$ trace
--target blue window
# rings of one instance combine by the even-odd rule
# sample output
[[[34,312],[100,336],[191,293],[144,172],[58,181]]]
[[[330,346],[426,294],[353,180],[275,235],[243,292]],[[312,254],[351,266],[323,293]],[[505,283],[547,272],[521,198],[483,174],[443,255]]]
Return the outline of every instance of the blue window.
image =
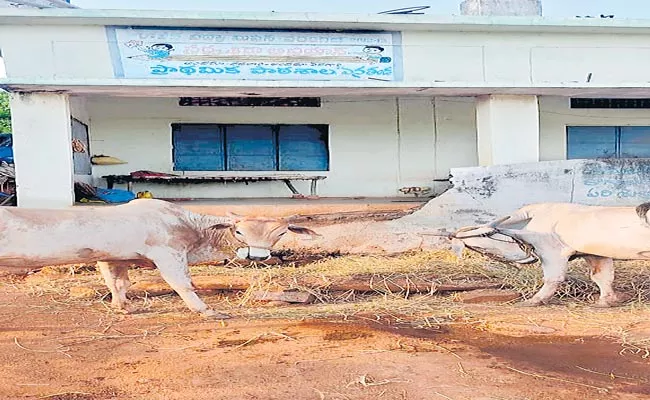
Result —
[[[286,125],[216,124],[172,124],[172,138],[174,170],[181,171],[329,171],[328,125]]]
[[[307,126],[301,125],[286,125],[280,127],[278,137],[280,170],[295,171],[324,171],[329,169],[328,160],[329,161],[327,144],[328,132],[326,126],[318,125]]]
[[[210,170],[221,171],[225,170],[225,155],[222,130],[215,125],[205,124],[173,124],[172,127],[173,156],[174,170],[187,171],[208,171]]]
[[[270,171],[277,170],[277,151],[276,136],[272,126],[252,125],[231,125],[226,127],[227,159],[227,169],[234,171]]]
[[[612,126],[571,126],[567,128],[567,159],[621,158],[650,158],[650,127],[640,126],[628,126],[624,127]]]
[[[616,156],[617,148],[616,127],[578,126],[576,127],[567,127],[567,159],[574,159],[612,158]]]
[[[650,127],[646,126],[628,126],[620,128],[620,142],[619,149],[620,157],[625,158],[650,158]]]

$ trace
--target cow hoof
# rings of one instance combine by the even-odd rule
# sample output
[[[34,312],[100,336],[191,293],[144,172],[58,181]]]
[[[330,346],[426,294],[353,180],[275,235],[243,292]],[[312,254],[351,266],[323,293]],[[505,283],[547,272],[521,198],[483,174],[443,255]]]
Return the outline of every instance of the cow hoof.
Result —
[[[112,308],[115,313],[127,315],[127,314],[131,314],[135,312],[136,310],[133,306],[126,304],[122,305],[112,305]]]
[[[622,306],[626,302],[630,300],[632,296],[625,294],[619,294],[621,293],[603,298],[599,298],[599,299],[593,306],[596,308],[606,308]]]
[[[543,302],[535,300],[527,300],[516,304],[518,305],[516,306],[523,307],[537,307],[542,305],[544,303]]]
[[[202,311],[201,314],[203,317],[211,319],[220,319],[218,320],[225,319],[229,319],[232,317],[227,314],[219,313],[214,310],[208,309],[209,310]]]

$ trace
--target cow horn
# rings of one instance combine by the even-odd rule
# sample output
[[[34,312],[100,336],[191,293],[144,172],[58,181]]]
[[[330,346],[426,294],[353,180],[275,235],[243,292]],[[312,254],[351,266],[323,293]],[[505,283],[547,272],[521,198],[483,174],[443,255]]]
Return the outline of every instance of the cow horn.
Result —
[[[439,229],[430,232],[424,233],[422,234],[428,236],[434,236],[451,238],[452,232],[449,232],[443,229]]]
[[[510,216],[507,216],[500,218],[486,225],[486,226],[491,228],[495,228],[502,223],[507,220],[510,219]]]
[[[468,226],[459,228],[455,233],[457,234],[477,229],[483,228],[485,226],[476,225],[472,225],[474,226]]]
[[[282,218],[287,222],[294,222],[300,219],[301,216],[298,214],[293,214]]]

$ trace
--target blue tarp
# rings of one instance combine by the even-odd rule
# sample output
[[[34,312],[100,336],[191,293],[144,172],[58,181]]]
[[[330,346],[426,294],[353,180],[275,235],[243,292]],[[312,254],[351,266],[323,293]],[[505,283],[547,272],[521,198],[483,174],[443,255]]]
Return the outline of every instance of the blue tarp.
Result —
[[[96,197],[101,200],[107,203],[126,203],[136,198],[136,195],[132,192],[126,190],[116,189],[112,189],[96,188]]]
[[[0,134],[0,161],[4,161],[10,164],[14,164],[13,150],[12,145],[12,134],[3,133],[5,134]]]

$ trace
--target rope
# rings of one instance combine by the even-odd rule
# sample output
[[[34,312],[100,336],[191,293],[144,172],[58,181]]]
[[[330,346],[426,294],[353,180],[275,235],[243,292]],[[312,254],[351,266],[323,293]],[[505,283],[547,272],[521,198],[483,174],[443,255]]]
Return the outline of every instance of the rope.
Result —
[[[466,232],[479,227],[465,227],[449,235],[450,238],[455,238],[460,240],[472,238],[487,238],[505,243],[516,243],[527,256],[519,260],[509,260],[501,256],[496,255],[475,247],[465,244],[465,247],[480,254],[499,262],[512,265],[528,258],[533,258],[537,261],[539,261],[539,257],[535,252],[534,246],[515,237],[505,234],[497,228],[492,228],[492,231],[474,235],[466,236],[459,238],[458,233]],[[492,237],[496,234],[500,234],[511,239],[513,241],[510,241],[499,239]]]
[[[86,153],[86,148],[82,141],[76,138],[72,140],[72,148],[74,153]]]

